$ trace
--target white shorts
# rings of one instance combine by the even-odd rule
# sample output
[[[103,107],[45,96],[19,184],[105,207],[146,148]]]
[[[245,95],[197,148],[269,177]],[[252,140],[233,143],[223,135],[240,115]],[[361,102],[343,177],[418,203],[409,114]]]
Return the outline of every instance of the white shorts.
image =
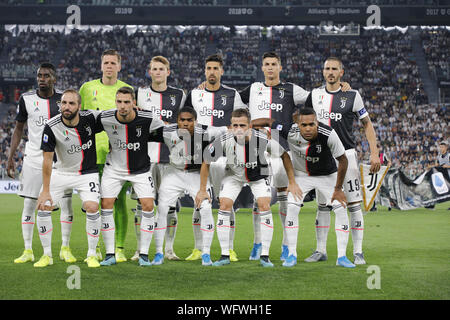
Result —
[[[38,198],[42,187],[42,164],[40,168],[38,168],[31,163],[25,158],[23,162],[22,170],[20,176],[19,181],[20,179],[20,184],[19,189],[17,193],[19,196],[36,199]]]
[[[298,204],[302,204],[305,196],[312,190],[316,190],[316,196],[321,198],[323,202],[318,202],[327,206],[331,205],[331,199],[334,192],[334,188],[336,183],[337,176],[336,172],[329,175],[314,176],[310,176],[305,172],[295,170],[295,180],[298,185],[302,191],[303,196],[300,202],[294,199],[294,197],[291,192],[288,195],[288,202]]]
[[[209,179],[213,189],[215,198],[216,197],[218,197],[223,179],[227,171],[226,166],[227,158],[225,157],[221,157],[216,161],[212,162],[210,165],[209,175]]]
[[[271,189],[270,182],[269,178],[262,179],[255,181],[248,182],[240,180],[234,175],[230,174],[225,176],[222,182],[219,198],[230,198],[234,203],[244,185],[249,185],[255,199],[266,197],[271,198]]]
[[[345,195],[348,203],[357,202],[362,202],[362,196],[360,178],[359,163],[358,165],[357,153],[355,149],[349,149],[345,151],[345,153],[348,160],[348,166],[343,186]],[[324,199],[322,198],[316,192],[317,204],[324,204]],[[336,160],[337,166],[339,162]]]
[[[162,179],[159,191],[159,203],[163,203],[170,207],[171,206],[175,206],[178,198],[183,197],[186,193],[194,200],[200,188],[200,171],[189,171],[178,169],[170,165],[165,169],[165,173]],[[209,183],[207,183],[207,191],[211,197],[211,189]]]
[[[139,199],[144,198],[154,198],[155,196],[154,184],[152,176],[150,171],[144,173],[136,174],[132,174],[126,175],[117,173],[109,166],[105,166],[102,178],[101,189],[101,198],[116,198],[120,192],[123,186],[127,181],[130,182]]]
[[[64,198],[74,190],[76,190],[81,198],[82,202],[91,201],[99,203],[100,197],[100,192],[99,173],[93,173],[81,175],[74,175],[69,177],[63,173],[59,173],[56,169],[52,173],[50,183],[50,193],[55,207],[60,207],[62,198]]]
[[[270,162],[272,173],[272,180],[271,180],[273,188],[284,188],[288,187],[288,179],[287,174],[284,167],[283,162],[281,158],[270,157]]]
[[[167,163],[153,163],[152,162],[150,172],[151,170],[151,175],[153,180],[155,191],[155,193],[159,193],[159,189],[161,184],[162,178],[164,176],[166,169],[171,165]],[[131,189],[130,197],[133,201],[138,199],[138,197],[133,187]]]

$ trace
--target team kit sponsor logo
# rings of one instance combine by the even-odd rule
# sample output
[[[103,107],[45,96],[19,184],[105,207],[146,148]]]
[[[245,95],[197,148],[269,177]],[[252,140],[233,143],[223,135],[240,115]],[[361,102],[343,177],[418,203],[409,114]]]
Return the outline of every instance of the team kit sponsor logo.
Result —
[[[129,143],[124,142],[120,140],[116,140],[115,145],[116,145],[118,149],[122,150],[126,150],[126,149],[134,151],[140,150],[140,144],[139,142]]]
[[[212,110],[204,106],[200,111],[200,115],[203,116],[213,116],[217,118],[223,118],[225,113],[224,110],[218,110],[216,109]]]
[[[90,148],[93,144],[92,140],[90,140],[86,143],[81,145],[71,145],[71,148],[68,150],[67,151],[68,154],[72,154],[76,153],[81,152]]]
[[[35,122],[36,126],[40,127],[41,126],[45,126],[47,124],[48,120],[47,118],[43,116],[39,116],[39,117]]]
[[[342,113],[330,112],[326,111],[323,109],[321,109],[319,113],[317,115],[319,119],[323,119],[327,120],[329,119],[339,121],[342,119]]]
[[[273,110],[279,112],[281,112],[283,108],[283,105],[279,103],[273,103],[265,102],[264,100],[257,106],[259,110]]]

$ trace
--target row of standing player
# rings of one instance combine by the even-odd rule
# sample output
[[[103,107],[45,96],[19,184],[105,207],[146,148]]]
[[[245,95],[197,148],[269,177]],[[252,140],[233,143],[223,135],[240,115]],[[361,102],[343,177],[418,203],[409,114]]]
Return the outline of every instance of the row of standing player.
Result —
[[[193,89],[186,102],[199,111],[199,123],[205,122],[214,125],[228,122],[230,111],[239,106],[240,100],[244,100],[249,106],[253,118],[264,116],[282,119],[287,123],[291,122],[290,117],[295,106],[305,101],[308,93],[296,85],[281,83],[279,77],[281,65],[277,56],[273,54],[266,54],[263,58],[263,70],[266,78],[264,83],[255,83],[241,93],[242,99],[239,99],[239,93],[235,90],[220,84],[220,77],[223,73],[223,64],[219,57],[209,57],[205,63],[206,86],[205,90]],[[177,97],[171,87],[167,87],[167,77],[171,70],[164,59],[159,60],[153,59],[148,72],[152,75],[152,84],[150,88],[139,89],[138,96],[138,105],[142,108],[154,108],[154,114],[159,110],[160,117],[165,120],[173,122],[170,116],[175,114],[181,103],[182,97],[177,104]],[[328,114],[318,111],[319,120],[327,119],[345,134],[349,132],[351,137],[351,128],[348,124],[354,116],[352,112],[356,112],[350,103],[346,103],[345,93],[338,91],[333,93],[327,92],[319,97],[318,105],[327,106]],[[104,73],[102,80],[95,80],[105,87],[105,79],[113,83],[117,83],[117,73],[120,68],[120,56],[113,54],[102,56],[102,69]],[[323,260],[326,255],[326,241],[324,249],[323,243],[324,235],[319,235],[320,231],[327,231],[326,216],[322,214],[319,206],[317,227],[318,235],[318,252],[322,254],[319,260]],[[338,62],[339,68],[328,68],[328,73],[335,73],[328,78],[325,74],[327,68],[324,68],[324,75],[327,81],[339,85],[343,70],[339,61],[330,60],[326,63]],[[372,141],[375,137],[369,133],[373,129],[368,118],[363,122],[371,148],[371,161],[373,170],[377,170],[377,165],[372,156],[376,153]],[[361,235],[356,237],[353,233],[353,239],[362,242],[362,213],[361,218],[357,217],[356,222],[352,228],[352,234],[356,229]],[[282,209],[286,203],[284,190],[279,188],[280,210],[282,221],[285,214]],[[88,93],[90,100],[100,100],[104,92],[100,90],[94,90]],[[196,248],[190,258],[197,258],[201,240],[197,232],[193,232],[196,236]],[[350,117],[344,115],[344,122],[340,124],[343,117],[338,115],[345,105],[350,106]],[[347,180],[350,191],[358,188],[357,180]],[[255,244],[252,256],[258,251],[258,228],[255,228]],[[283,256],[286,252],[287,241],[283,240]],[[359,111],[359,118],[366,118],[367,114]],[[357,92],[350,90],[347,94],[358,96]],[[356,216],[359,210],[355,210],[351,217]],[[193,221],[197,223],[198,219],[194,216]],[[108,63],[111,67],[112,71],[107,69]],[[336,99],[340,95],[344,95],[340,100]],[[363,253],[361,249],[355,254]],[[253,217],[258,217],[255,211]],[[159,155],[163,154],[159,148]],[[198,225],[194,222],[194,228]],[[358,246],[354,246],[356,250]],[[329,225],[329,210],[328,219]]]

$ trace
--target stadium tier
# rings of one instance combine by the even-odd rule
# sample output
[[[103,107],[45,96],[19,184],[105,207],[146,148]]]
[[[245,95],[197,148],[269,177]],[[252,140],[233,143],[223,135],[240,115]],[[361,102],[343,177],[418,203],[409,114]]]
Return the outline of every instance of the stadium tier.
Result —
[[[0,57],[2,78],[1,95],[3,102],[1,147],[2,151],[1,166],[3,176],[12,127],[14,106],[20,94],[34,86],[34,73],[39,62],[49,60],[57,66],[58,81],[56,86],[61,89],[72,87],[78,88],[86,81],[100,77],[99,57],[105,48],[116,48],[123,57],[120,79],[136,87],[143,86],[150,82],[147,67],[152,56],[161,55],[169,57],[172,72],[168,84],[185,89],[186,93],[204,80],[203,60],[207,55],[218,52],[223,55],[225,63],[224,83],[241,90],[253,81],[261,81],[263,76],[260,68],[262,52],[272,50],[280,53],[283,67],[282,80],[300,85],[307,90],[322,85],[321,65],[327,56],[339,56],[343,60],[345,71],[344,79],[360,92],[371,115],[381,145],[396,167],[401,167],[411,178],[421,173],[428,164],[433,163],[438,153],[436,142],[448,136],[448,114],[445,103],[432,102],[424,84],[424,77],[419,58],[414,50],[414,41],[419,40],[426,61],[425,66],[437,86],[438,79],[449,79],[449,66],[446,54],[450,31],[446,28],[434,29],[363,29],[359,36],[345,37],[320,36],[316,27],[206,27],[156,26],[138,28],[93,26],[69,32],[62,26],[49,26],[38,28],[30,26],[9,26],[8,30],[2,29],[0,34],[3,38]],[[357,145],[361,160],[368,160],[368,144],[364,138],[356,137],[362,142]]]

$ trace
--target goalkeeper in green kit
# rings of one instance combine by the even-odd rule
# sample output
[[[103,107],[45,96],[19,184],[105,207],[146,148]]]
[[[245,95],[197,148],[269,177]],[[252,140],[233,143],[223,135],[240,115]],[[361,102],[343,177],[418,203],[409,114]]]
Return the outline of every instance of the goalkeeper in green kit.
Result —
[[[117,89],[125,86],[133,88],[122,81],[118,80],[118,74],[121,69],[121,55],[115,50],[110,49],[103,52],[101,59],[101,64],[102,78],[86,82],[80,87],[80,94],[82,98],[82,110],[107,110],[116,108],[115,100]],[[126,201],[126,192],[130,184],[126,183],[118,196],[114,206],[114,217],[116,228],[116,262],[123,262],[127,260],[124,253],[124,246],[128,223],[128,219]],[[97,162],[100,174],[100,180],[102,175],[107,153],[109,152],[109,141],[105,132],[96,133]],[[101,261],[101,254],[99,248],[97,248],[97,256]]]

